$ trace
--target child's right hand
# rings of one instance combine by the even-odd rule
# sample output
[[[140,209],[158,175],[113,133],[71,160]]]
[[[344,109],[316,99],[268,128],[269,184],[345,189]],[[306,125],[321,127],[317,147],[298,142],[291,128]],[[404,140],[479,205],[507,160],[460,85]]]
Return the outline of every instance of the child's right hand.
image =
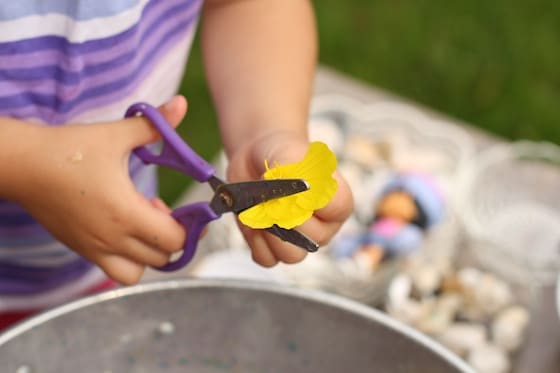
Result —
[[[167,263],[172,253],[181,250],[185,239],[185,230],[171,216],[169,211],[161,201],[150,201],[137,191],[129,177],[128,168],[128,157],[133,148],[158,140],[157,133],[146,119],[138,117],[111,122],[86,125],[41,126],[9,120],[10,131],[0,131],[2,136],[9,134],[24,136],[20,139],[12,139],[22,144],[12,152],[0,153],[0,176],[9,183],[0,182],[0,197],[15,201],[21,205],[57,239],[102,268],[108,276],[123,284],[132,284],[138,282],[146,266],[161,266]],[[169,122],[176,127],[187,111],[184,97],[177,96],[160,109]]]

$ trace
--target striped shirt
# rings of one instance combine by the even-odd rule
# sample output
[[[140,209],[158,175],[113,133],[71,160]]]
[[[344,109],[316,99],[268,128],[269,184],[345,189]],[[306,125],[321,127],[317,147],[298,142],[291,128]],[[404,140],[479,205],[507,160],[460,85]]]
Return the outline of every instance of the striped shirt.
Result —
[[[23,119],[44,125],[58,125],[68,123],[88,123],[121,119],[128,105],[138,101],[145,101],[160,106],[176,93],[183,74],[187,56],[197,24],[202,0],[19,0],[0,3],[0,116]],[[105,278],[98,268],[58,242],[20,207],[8,201],[0,201],[0,312],[47,307],[69,300]],[[144,167],[137,158],[130,158],[130,174],[137,188],[149,198],[156,194],[155,170],[151,167]]]

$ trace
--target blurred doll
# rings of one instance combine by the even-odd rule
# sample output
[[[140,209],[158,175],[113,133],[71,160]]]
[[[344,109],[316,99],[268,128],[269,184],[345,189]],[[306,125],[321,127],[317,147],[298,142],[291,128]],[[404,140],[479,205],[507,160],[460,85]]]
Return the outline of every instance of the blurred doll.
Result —
[[[370,270],[374,270],[383,258],[409,254],[419,248],[427,230],[438,223],[443,219],[445,207],[443,195],[433,178],[428,175],[418,172],[401,172],[392,177],[382,191],[379,199],[374,208],[374,217],[366,232],[362,232],[354,237],[341,237],[333,242],[333,253],[338,258],[354,257],[359,264]]]

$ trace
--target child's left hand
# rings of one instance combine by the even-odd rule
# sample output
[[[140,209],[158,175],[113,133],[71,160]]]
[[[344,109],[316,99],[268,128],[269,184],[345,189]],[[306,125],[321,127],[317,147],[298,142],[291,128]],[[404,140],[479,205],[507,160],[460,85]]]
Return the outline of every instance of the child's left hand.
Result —
[[[247,143],[235,150],[230,157],[230,162],[227,173],[227,179],[231,182],[261,179],[265,171],[264,160],[268,160],[268,165],[293,163],[301,161],[308,150],[309,142],[298,134],[287,131],[272,131]],[[338,189],[332,201],[325,207],[316,211],[310,219],[296,229],[322,245],[328,243],[349,216],[353,208],[353,200],[349,186],[337,171],[334,176],[338,183]],[[271,267],[279,262],[296,263],[304,259],[306,255],[306,251],[288,242],[284,242],[277,237],[262,230],[255,230],[243,225],[239,224],[241,230],[251,249],[253,259],[258,263],[266,267]]]

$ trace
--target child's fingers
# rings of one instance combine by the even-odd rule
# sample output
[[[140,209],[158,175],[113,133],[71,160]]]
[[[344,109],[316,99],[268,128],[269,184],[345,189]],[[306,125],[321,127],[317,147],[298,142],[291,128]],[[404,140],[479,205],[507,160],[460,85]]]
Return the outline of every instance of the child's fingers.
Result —
[[[339,229],[342,223],[340,222],[327,222],[322,220],[315,216],[314,216],[300,226],[295,228],[295,229],[316,242],[321,246],[327,244]],[[291,243],[283,241],[274,235],[266,233],[264,236],[271,253],[280,261],[286,263],[297,263],[303,260],[307,256],[307,251]]]
[[[181,95],[176,95],[170,99],[167,103],[158,107],[159,110],[169,122],[173,127],[177,127],[187,112],[188,104],[185,97]]]
[[[307,251],[291,243],[283,241],[276,236],[261,230],[255,230],[241,225],[241,229],[251,249],[253,258],[259,264],[266,267],[273,267],[278,261],[291,264],[300,262],[307,256]],[[341,226],[342,222],[326,222],[314,216],[301,226],[296,228],[300,232],[317,242],[320,246],[328,243]]]
[[[333,198],[327,206],[314,212],[314,216],[325,222],[342,223],[349,217],[353,210],[354,203],[352,194],[349,186],[344,178],[339,173],[335,173],[334,176],[336,179],[338,184],[338,188]]]
[[[307,253],[303,248],[298,247],[291,243],[283,241],[276,236],[268,233],[263,233],[263,237],[265,240],[271,253],[276,257],[278,261],[285,263],[292,264],[300,262],[306,257]]]
[[[183,227],[169,214],[156,209],[150,205],[146,207],[139,208],[138,211],[129,223],[132,228],[133,236],[140,240],[147,246],[169,254],[182,250],[186,237],[186,233]]]
[[[262,266],[267,267],[272,267],[278,263],[278,259],[274,255],[265,239],[262,235],[262,232],[248,228],[248,227],[240,225],[240,228],[247,242],[251,249],[252,257],[254,261]]]
[[[342,225],[342,222],[332,221],[324,221],[314,214],[310,219],[300,226],[295,228],[297,230],[312,239],[320,245],[322,246],[328,244],[332,238]]]
[[[150,122],[147,118],[139,116],[139,117],[128,118],[119,122],[120,132],[119,136],[122,136],[128,147],[130,149],[153,142],[159,139],[159,133]],[[186,99],[182,96],[179,95],[174,97],[165,104],[158,108],[165,118],[173,127],[177,127],[187,111],[187,104]],[[114,123],[109,124],[114,126]]]
[[[119,283],[125,285],[131,285],[136,284],[140,280],[145,269],[144,265],[135,262],[127,258],[116,255],[104,255],[95,260],[95,261],[108,276]]]
[[[156,212],[148,208],[138,216],[144,217],[138,221],[135,226],[135,237],[142,241],[148,246],[168,254],[176,253],[184,248],[187,233],[181,224],[170,215],[172,211],[160,198],[155,198],[150,201],[151,207],[155,208]],[[208,232],[208,227],[204,227],[200,234],[199,239],[203,237]],[[154,233],[155,227],[161,227],[158,234]],[[149,216],[149,220],[144,218]]]
[[[126,243],[125,247],[123,247],[123,255],[135,262],[138,263],[155,267],[160,267],[168,263],[171,256],[172,255],[168,253],[147,245],[144,242],[134,238],[129,238]]]

